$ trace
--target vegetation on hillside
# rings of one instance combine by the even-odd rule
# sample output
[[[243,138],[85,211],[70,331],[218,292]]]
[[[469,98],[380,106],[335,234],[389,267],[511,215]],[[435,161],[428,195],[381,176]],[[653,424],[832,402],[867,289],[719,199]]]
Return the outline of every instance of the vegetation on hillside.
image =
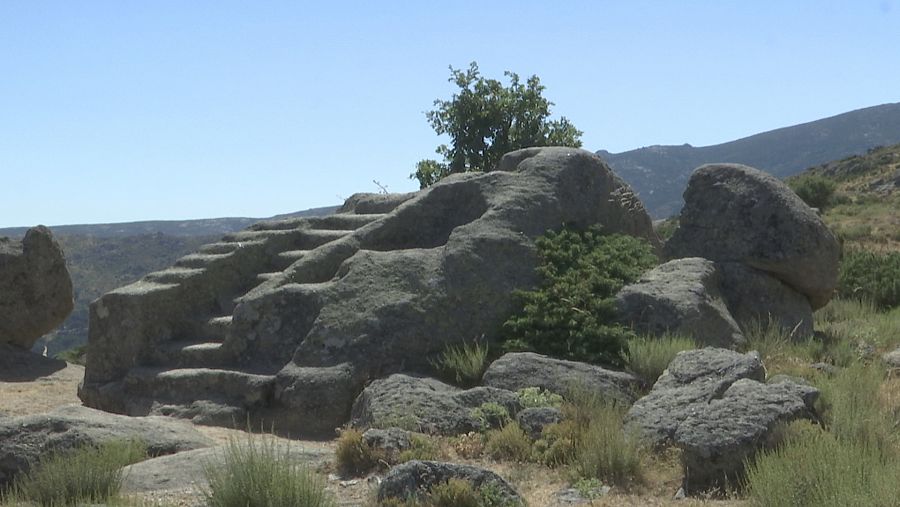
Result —
[[[536,75],[529,77],[525,83],[521,83],[517,74],[508,71],[504,73],[511,83],[506,87],[499,81],[481,76],[477,63],[472,62],[466,71],[450,67],[451,74],[450,81],[460,88],[449,100],[435,100],[436,109],[426,113],[429,123],[438,135],[449,135],[450,145],[442,144],[435,150],[444,160],[427,159],[417,163],[416,170],[410,177],[418,180],[421,188],[426,188],[449,174],[493,170],[505,153],[526,147],[539,146],[562,146],[581,147],[580,132],[567,118],[549,121],[551,102],[541,95],[545,88]]]

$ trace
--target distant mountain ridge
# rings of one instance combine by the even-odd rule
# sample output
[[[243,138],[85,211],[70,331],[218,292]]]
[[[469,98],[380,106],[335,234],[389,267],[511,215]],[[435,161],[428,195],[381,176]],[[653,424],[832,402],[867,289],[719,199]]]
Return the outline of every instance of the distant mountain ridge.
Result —
[[[733,162],[749,165],[783,178],[800,172],[812,166],[854,155],[863,154],[874,147],[900,143],[900,103],[891,103],[857,110],[810,122],[765,132],[726,143],[703,147],[694,147],[688,144],[677,146],[651,146],[616,154],[603,150],[596,152],[636,191],[654,218],[663,218],[676,214],[683,204],[682,195],[692,171],[701,164],[717,162]]]
[[[152,234],[162,234],[172,236],[217,236],[240,230],[262,220],[277,220],[289,218],[327,215],[335,212],[339,206],[331,206],[311,209],[264,218],[232,217],[205,219],[127,222],[102,224],[81,224],[54,226],[50,227],[55,235],[83,235],[104,238],[136,236]],[[0,236],[19,237],[23,236],[29,227],[14,227],[10,228],[0,228]]]

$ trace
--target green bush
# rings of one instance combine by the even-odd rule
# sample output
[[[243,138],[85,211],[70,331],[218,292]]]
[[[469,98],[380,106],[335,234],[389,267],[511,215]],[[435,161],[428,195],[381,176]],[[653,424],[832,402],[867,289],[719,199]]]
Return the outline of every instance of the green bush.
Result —
[[[816,175],[801,175],[788,180],[788,185],[808,206],[821,209],[830,204],[831,198],[835,191],[837,185],[834,181],[828,178]]]
[[[462,387],[470,387],[478,384],[488,364],[489,348],[487,344],[481,344],[478,340],[470,344],[452,345],[445,349],[436,360],[431,360],[430,364],[435,368],[441,377]]]
[[[838,292],[841,297],[846,298],[868,299],[880,308],[891,308],[900,306],[900,252],[893,252],[881,254],[862,250],[852,250],[845,253],[841,263]]]
[[[205,472],[209,485],[205,493],[207,504],[212,507],[241,507],[254,506],[277,507],[334,507],[336,503],[325,489],[325,483],[316,473],[305,466],[298,465],[290,456],[289,449],[281,446],[271,437],[256,437],[250,435],[244,443],[234,439],[230,440],[225,448],[224,465],[207,465]]]
[[[479,421],[482,429],[495,428],[504,426],[512,419],[507,408],[495,402],[487,402],[472,410],[472,417]]]
[[[401,463],[413,460],[435,460],[441,458],[441,453],[438,445],[426,437],[418,435],[412,435],[410,438],[410,447],[400,452],[397,461]]]
[[[537,239],[536,243],[541,262],[537,270],[540,280],[537,290],[516,292],[523,309],[504,323],[505,338],[517,347],[564,359],[621,365],[627,340],[635,335],[629,329],[614,323],[615,317],[614,295],[622,286],[635,280],[644,272],[656,264],[657,260],[648,242],[633,237],[619,234],[604,234],[599,227],[594,227],[582,233],[567,229],[557,233],[552,231]]]
[[[342,430],[336,444],[335,457],[337,469],[341,474],[353,476],[360,476],[379,466],[383,462],[387,463],[387,457],[385,453],[372,448],[365,442],[361,431],[352,428]]]
[[[627,361],[627,367],[648,385],[652,385],[659,377],[679,352],[696,348],[696,344],[692,338],[667,334],[660,337],[645,336],[632,338],[628,342]]]
[[[485,450],[490,457],[497,460],[508,460],[521,462],[530,460],[532,456],[532,442],[519,425],[515,422],[511,422],[498,430],[492,430],[487,433],[486,438]]]
[[[788,426],[784,443],[772,451],[760,454],[748,465],[745,486],[750,505],[764,507],[814,507],[873,506],[882,507],[895,506],[900,496],[900,483],[896,479],[900,471],[897,460],[885,457],[875,448],[839,438],[806,421],[797,421]]]
[[[491,482],[484,483],[480,488],[476,488],[471,482],[458,478],[451,478],[446,481],[433,485],[429,490],[422,493],[420,498],[411,498],[403,499],[389,498],[381,501],[378,507],[522,507],[522,503],[506,499],[497,485]]]
[[[122,467],[144,459],[147,455],[146,445],[138,441],[129,440],[108,442],[96,447],[89,446],[66,452],[52,454],[38,462],[30,471],[16,479],[12,486],[11,501],[32,503],[42,506],[54,506],[73,505],[83,503],[102,503],[117,497],[122,485],[123,477]]]
[[[517,390],[518,399],[523,408],[560,407],[564,398],[560,395],[547,390],[542,389],[539,387],[530,387]]]

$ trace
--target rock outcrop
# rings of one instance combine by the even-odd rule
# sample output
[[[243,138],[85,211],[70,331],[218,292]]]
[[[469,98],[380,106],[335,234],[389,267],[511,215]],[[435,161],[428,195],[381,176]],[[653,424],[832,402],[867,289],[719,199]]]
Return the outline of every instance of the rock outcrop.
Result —
[[[512,486],[495,473],[488,470],[472,466],[432,461],[423,461],[413,460],[392,468],[382,481],[377,494],[379,502],[392,498],[403,500],[410,498],[416,498],[421,499],[432,487],[452,479],[460,479],[470,482],[476,490],[488,487],[493,488],[497,498],[504,505],[522,505],[522,499]]]
[[[738,262],[770,274],[807,297],[813,309],[821,308],[829,301],[837,284],[840,245],[821,218],[776,177],[750,167],[737,164],[708,164],[695,169],[684,195],[685,204],[679,219],[679,227],[664,247],[667,258],[701,257],[720,262]]]
[[[819,392],[814,387],[787,380],[776,383],[765,384],[765,370],[756,353],[742,354],[729,350],[709,348],[679,353],[656,383],[648,395],[638,400],[626,414],[625,427],[653,446],[674,445],[682,449],[682,461],[685,469],[684,488],[689,493],[721,488],[741,477],[746,460],[769,443],[778,424],[800,418],[816,419],[814,405]]]
[[[656,242],[649,218],[633,192],[596,156],[580,149],[536,147],[507,154],[496,172],[452,176],[421,192],[396,196],[362,195],[351,197],[338,215],[258,224],[179,260],[173,267],[106,294],[92,305],[88,357],[81,397],[87,405],[131,415],[170,414],[216,425],[249,417],[264,419],[287,433],[329,433],[348,420],[353,401],[367,381],[401,371],[430,371],[428,360],[448,345],[483,337],[493,342],[514,306],[511,292],[535,286],[537,258],[534,238],[568,224],[581,228],[600,223],[610,232],[626,233]]]
[[[62,250],[52,236],[51,231],[42,225],[28,230],[21,241],[14,241],[7,238],[0,238],[0,317],[0,343],[10,344],[25,349],[30,349],[37,339],[59,326],[71,312],[74,306],[73,288]]]
[[[537,387],[564,396],[574,389],[583,389],[612,400],[629,403],[636,399],[636,394],[640,389],[640,381],[630,373],[612,370],[589,364],[552,358],[531,352],[506,353],[490,364],[483,376],[483,385],[513,391],[531,387]]]
[[[147,444],[149,453],[154,456],[201,448],[209,446],[213,442],[187,423],[162,417],[126,417],[75,405],[61,407],[47,414],[0,419],[0,486],[9,483],[19,473],[25,471],[39,458],[50,452],[60,452],[86,445],[96,445],[110,440],[139,439]]]
[[[487,429],[484,422],[478,418],[476,410],[486,403],[493,403],[505,408],[509,415],[514,415],[521,409],[516,393],[491,387],[479,387],[463,390],[430,378],[395,374],[383,379],[377,380],[365,388],[355,402],[352,409],[351,422],[354,426],[362,428],[375,427],[400,427],[430,434],[455,435]]]

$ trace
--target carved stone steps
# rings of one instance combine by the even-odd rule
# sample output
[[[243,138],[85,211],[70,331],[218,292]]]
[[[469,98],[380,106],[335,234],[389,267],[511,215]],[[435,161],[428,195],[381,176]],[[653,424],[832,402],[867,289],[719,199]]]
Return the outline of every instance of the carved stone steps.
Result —
[[[280,271],[276,272],[269,272],[261,273],[257,274],[256,279],[259,283],[265,282],[282,275],[283,273]]]
[[[201,323],[199,331],[202,336],[206,336],[220,341],[224,341],[230,331],[232,323],[232,315],[225,315],[227,316],[214,317],[204,321]]]
[[[230,241],[221,241],[204,245],[199,248],[200,253],[218,254],[231,252],[242,247],[255,246],[264,244],[264,240],[258,239],[260,240],[250,240],[242,242]]]
[[[337,214],[320,217],[287,219],[287,220],[268,222],[260,222],[249,228],[256,231],[294,229],[306,226],[310,229],[317,230],[337,230],[352,231],[375,221],[387,215],[377,212],[376,214]]]
[[[218,368],[225,367],[234,360],[224,347],[222,342],[212,341],[172,341],[163,345],[156,350],[151,360],[151,366],[156,366],[174,368]]]
[[[284,269],[300,259],[310,251],[308,250],[290,250],[288,251],[280,252],[273,263],[276,269]]]
[[[205,268],[176,267],[172,267],[159,271],[153,272],[145,276],[145,280],[156,283],[180,283],[188,279],[196,277],[205,273]]]
[[[275,376],[249,373],[227,369],[211,368],[162,368],[140,367],[131,369],[124,379],[123,387],[127,396],[152,399],[162,404],[189,404],[199,400],[204,400],[236,406],[248,407],[272,398]]]
[[[175,263],[175,267],[189,267],[194,268],[205,267],[215,263],[224,261],[230,258],[234,255],[233,250],[232,252],[216,254],[208,253],[197,253],[189,254],[178,259]]]

